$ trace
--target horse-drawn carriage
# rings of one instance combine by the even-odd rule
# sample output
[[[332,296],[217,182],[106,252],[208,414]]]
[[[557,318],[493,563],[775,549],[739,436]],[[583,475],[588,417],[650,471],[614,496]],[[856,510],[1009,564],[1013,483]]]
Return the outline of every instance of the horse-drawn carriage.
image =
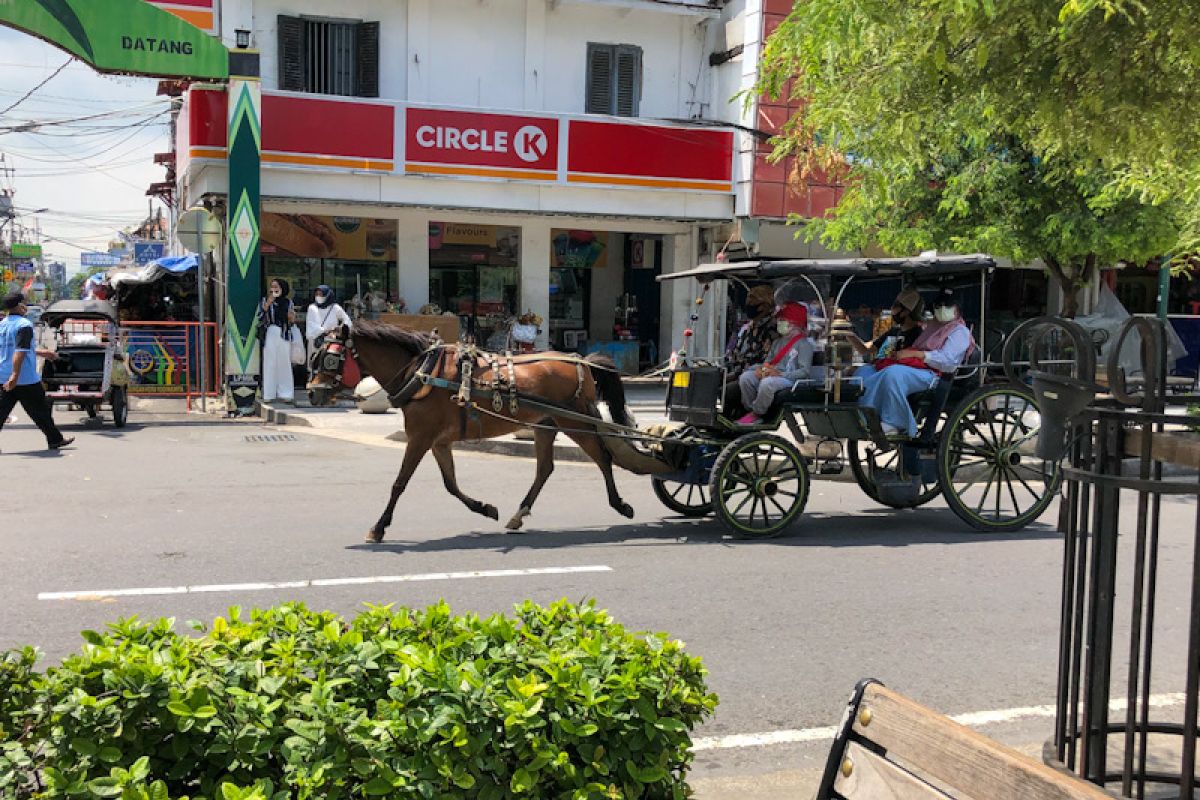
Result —
[[[846,459],[857,483],[870,499],[897,509],[921,506],[940,495],[964,522],[983,532],[1015,531],[1038,518],[1051,503],[1060,480],[1059,466],[1034,454],[1041,422],[1035,398],[1023,382],[1005,379],[1000,364],[989,362],[986,320],[988,282],[996,264],[989,256],[976,255],[901,259],[762,261],[709,265],[661,276],[658,280],[696,280],[708,289],[719,280],[808,286],[828,325],[818,341],[830,357],[818,379],[799,382],[756,424],[735,423],[720,406],[727,369],[720,359],[683,358],[672,372],[668,401],[669,426],[640,430],[627,413],[622,383],[611,361],[565,353],[497,354],[376,323],[359,323],[346,344],[404,414],[409,444],[386,511],[368,535],[368,541],[380,542],[400,494],[423,456],[432,450],[449,491],[475,512],[497,519],[497,509],[465,495],[456,483],[450,446],[455,440],[493,438],[525,427],[534,429],[538,476],[507,527],[519,530],[553,468],[553,439],[559,432],[574,440],[602,469],[611,506],[625,516],[633,515],[611,478],[613,465],[651,477],[656,495],[671,511],[694,518],[713,514],[740,537],[769,537],[783,532],[804,511],[812,475],[841,471],[841,456],[824,457],[822,444],[846,442]],[[918,424],[916,437],[886,435],[877,410],[857,401],[864,387],[832,333],[834,313],[850,286],[877,281],[919,289],[968,289],[979,292],[976,358],[910,399]],[[335,374],[319,369],[314,383],[337,380]]]
[[[1034,396],[1026,386],[1005,379],[1000,364],[988,362],[986,314],[988,282],[996,263],[988,256],[975,255],[902,259],[759,261],[710,265],[662,276],[660,280],[697,280],[706,285],[721,280],[808,284],[826,312],[832,312],[852,284],[884,280],[920,289],[952,288],[979,292],[978,346],[972,358],[951,377],[943,377],[930,389],[909,397],[919,425],[916,438],[886,436],[877,409],[857,402],[864,386],[849,363],[825,364],[822,378],[801,382],[780,397],[761,424],[741,426],[721,413],[720,397],[726,371],[720,361],[686,360],[672,372],[668,405],[670,418],[683,424],[661,448],[676,470],[652,477],[656,494],[671,511],[690,516],[713,514],[740,536],[755,537],[779,534],[798,518],[806,504],[813,465],[818,473],[841,472],[840,457],[823,458],[821,444],[846,441],[845,458],[857,483],[870,499],[893,508],[916,508],[941,495],[953,511],[973,528],[987,532],[1015,531],[1037,518],[1051,502],[1060,479],[1059,465],[1037,458],[1034,450],[1041,422]],[[824,279],[835,290],[831,298],[816,288],[815,278]],[[824,355],[837,348],[826,329]],[[777,434],[782,425],[792,438]],[[831,324],[835,314],[823,314]]]
[[[105,300],[60,300],[50,305],[42,314],[38,324],[55,338],[55,358],[44,363],[41,374],[49,401],[53,404],[71,404],[83,409],[90,419],[98,420],[100,413],[106,407],[111,411],[113,425],[118,428],[125,427],[128,417],[128,392],[129,376],[121,349],[116,310]]]

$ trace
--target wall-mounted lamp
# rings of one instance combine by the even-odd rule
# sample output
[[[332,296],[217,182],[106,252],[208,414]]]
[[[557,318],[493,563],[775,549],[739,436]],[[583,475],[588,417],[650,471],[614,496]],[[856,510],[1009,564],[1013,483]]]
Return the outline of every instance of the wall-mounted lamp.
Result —
[[[239,49],[247,49],[250,45],[250,31],[243,29],[235,29],[236,47]]]

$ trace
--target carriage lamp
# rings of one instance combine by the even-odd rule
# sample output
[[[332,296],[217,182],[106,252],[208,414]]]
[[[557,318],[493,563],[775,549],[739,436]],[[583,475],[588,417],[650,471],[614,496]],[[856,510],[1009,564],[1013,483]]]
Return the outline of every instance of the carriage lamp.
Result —
[[[239,49],[247,49],[250,45],[250,31],[245,29],[235,29],[235,35],[236,47]]]
[[[826,345],[826,360],[833,382],[834,402],[839,404],[840,400],[843,371],[853,363],[854,348],[851,342],[854,335],[854,329],[845,312],[842,308],[836,308]]]

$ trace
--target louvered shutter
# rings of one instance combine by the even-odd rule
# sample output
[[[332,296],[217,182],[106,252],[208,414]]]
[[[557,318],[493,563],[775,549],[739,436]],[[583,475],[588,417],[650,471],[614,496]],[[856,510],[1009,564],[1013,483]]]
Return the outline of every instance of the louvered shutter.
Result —
[[[379,46],[380,22],[365,22],[357,25],[357,50],[356,95],[362,97],[379,97]]]
[[[279,88],[283,90],[296,91],[305,91],[304,59],[304,21],[300,18],[280,15],[277,17],[279,66]]]
[[[615,96],[615,114],[619,116],[633,117],[639,114],[642,67],[642,52],[640,48],[624,45],[617,47],[616,54]]]
[[[589,43],[587,52],[588,58],[585,113],[606,114],[613,114],[613,74],[614,50],[613,46]]]

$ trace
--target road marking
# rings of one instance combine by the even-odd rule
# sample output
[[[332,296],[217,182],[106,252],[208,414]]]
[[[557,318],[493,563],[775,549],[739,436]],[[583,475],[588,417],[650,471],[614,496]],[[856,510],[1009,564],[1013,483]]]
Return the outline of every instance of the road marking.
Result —
[[[603,565],[583,565],[578,566],[423,573],[399,575],[332,578],[291,581],[133,588],[51,592],[42,592],[37,595],[38,600],[92,600],[116,597],[169,595],[231,592],[244,592],[358,585],[437,581],[483,578],[496,578],[547,575],[611,572],[613,568]]]
[[[831,726],[796,730],[783,730],[712,737],[701,737],[693,740],[693,751],[745,748],[832,740],[836,735],[839,728]],[[1031,718],[1053,718],[1056,713],[1056,705],[1033,706],[964,713],[949,717],[954,721],[967,727],[976,727]],[[1181,693],[1150,695],[1149,702],[1150,707],[1166,707],[1184,704],[1185,695]],[[1123,711],[1128,707],[1124,699],[1111,702],[1110,709],[1115,712]]]

